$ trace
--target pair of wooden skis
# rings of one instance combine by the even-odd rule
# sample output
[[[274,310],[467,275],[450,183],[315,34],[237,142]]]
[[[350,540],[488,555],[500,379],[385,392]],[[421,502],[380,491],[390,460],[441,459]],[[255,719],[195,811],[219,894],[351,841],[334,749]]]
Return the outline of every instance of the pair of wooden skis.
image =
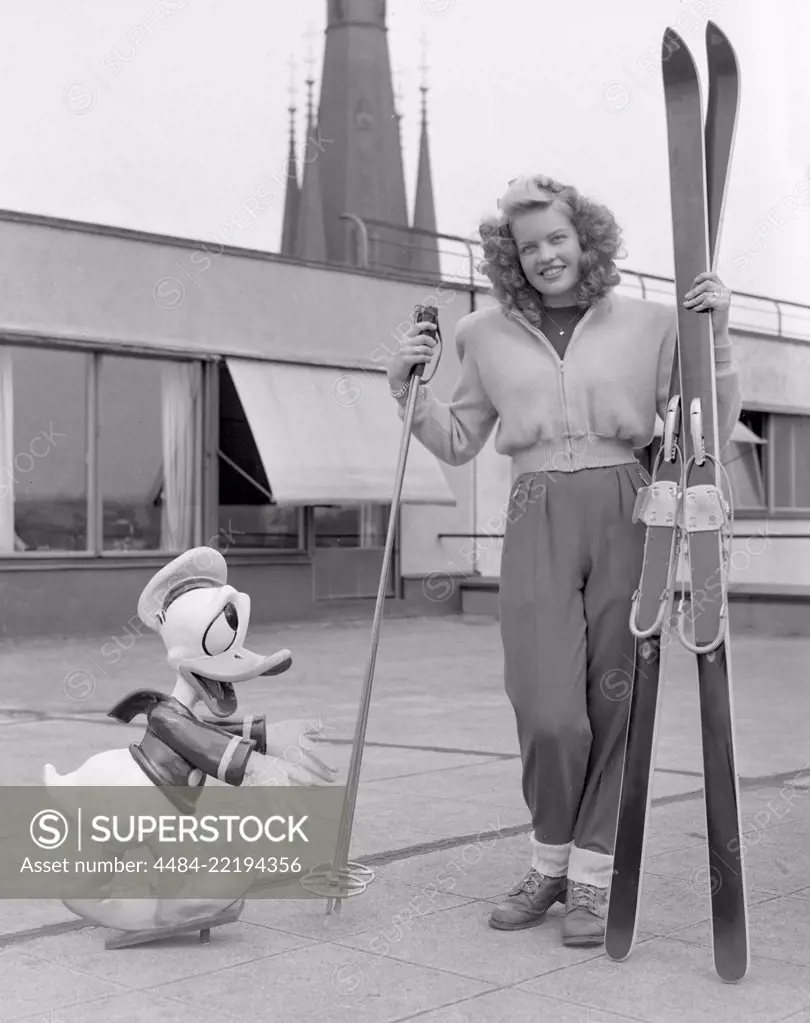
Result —
[[[651,486],[640,492],[636,515],[647,524],[641,579],[633,601],[630,625],[637,639],[636,655],[605,944],[609,957],[621,961],[631,952],[636,936],[660,702],[659,685],[672,637],[674,592],[680,551],[685,544],[690,576],[691,606],[689,616],[679,614],[678,637],[697,657],[702,735],[714,967],[723,981],[741,980],[749,963],[747,916],[733,724],[733,708],[727,596],[727,566],[731,532],[727,505],[721,491],[712,317],[682,307],[683,296],[698,274],[715,266],[739,104],[739,72],[735,53],[723,32],[710,21],[705,28],[710,87],[705,125],[699,71],[682,37],[669,29],[662,43],[662,66],[668,134],[678,332],[662,446],[654,463]]]

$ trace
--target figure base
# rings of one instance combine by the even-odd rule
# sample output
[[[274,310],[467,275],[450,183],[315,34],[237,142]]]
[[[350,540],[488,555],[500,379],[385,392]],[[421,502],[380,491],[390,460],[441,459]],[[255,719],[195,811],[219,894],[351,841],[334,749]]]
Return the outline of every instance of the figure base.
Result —
[[[200,944],[208,944],[210,940],[210,932],[212,928],[235,922],[239,919],[244,908],[245,900],[241,899],[221,912],[205,917],[201,917],[168,927],[147,929],[135,931],[123,931],[106,940],[105,949],[110,950],[131,947],[171,937],[199,932]]]

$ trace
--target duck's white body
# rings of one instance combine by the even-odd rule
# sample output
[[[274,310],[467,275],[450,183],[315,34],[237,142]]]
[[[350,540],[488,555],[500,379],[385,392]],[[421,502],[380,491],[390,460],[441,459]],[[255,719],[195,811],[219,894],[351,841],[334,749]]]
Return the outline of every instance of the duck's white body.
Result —
[[[176,676],[170,699],[150,690],[141,690],[122,701],[110,714],[125,722],[140,713],[151,714],[155,706],[171,708],[163,712],[177,725],[179,745],[167,747],[175,752],[170,766],[188,769],[173,781],[159,774],[164,764],[150,762],[147,746],[157,744],[148,722],[144,741],[131,747],[110,749],[91,756],[75,770],[61,775],[52,764],[45,764],[42,781],[58,804],[63,787],[198,785],[204,774],[213,774],[230,783],[287,785],[302,780],[300,768],[280,767],[278,759],[245,749],[246,739],[204,723],[195,708],[204,703],[216,719],[227,719],[238,707],[232,684],[287,670],[292,661],[287,650],[265,658],[243,647],[250,614],[250,598],[226,584],[227,570],[223,556],[208,546],[186,552],[157,573],[142,593],[138,607],[141,620],[161,636]],[[155,898],[76,898],[62,900],[71,912],[98,925],[125,931],[156,931],[194,925],[197,920],[208,926],[211,920],[235,904],[235,899],[164,899],[155,894]],[[226,756],[233,755],[234,742],[241,751],[234,774]],[[187,749],[194,747],[197,755],[185,763]],[[315,775],[330,782],[328,774],[315,770]],[[298,732],[301,737],[312,738],[314,733]],[[304,782],[311,785],[315,779],[306,776]],[[333,771],[311,756],[327,772]],[[237,917],[231,911],[228,921]]]
[[[119,786],[152,786],[153,782],[149,779],[133,758],[129,748],[119,748],[106,751],[93,755],[74,771],[63,775],[59,774],[51,764],[46,764],[43,770],[43,784],[50,790],[63,786],[99,787],[112,785]]]

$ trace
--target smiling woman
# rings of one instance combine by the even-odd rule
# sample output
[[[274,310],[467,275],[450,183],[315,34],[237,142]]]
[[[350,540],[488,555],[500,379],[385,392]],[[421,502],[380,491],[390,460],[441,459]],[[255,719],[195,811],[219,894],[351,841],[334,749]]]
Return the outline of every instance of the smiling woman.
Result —
[[[502,553],[499,596],[506,692],[514,710],[523,768],[522,788],[532,820],[531,869],[489,918],[495,929],[516,929],[539,924],[554,902],[565,902],[564,944],[599,945],[603,940],[613,856],[628,700],[617,700],[610,680],[635,658],[635,643],[628,624],[632,594],[640,574],[645,532],[633,515],[637,492],[650,481],[634,454],[653,440],[657,412],[664,419],[676,336],[676,317],[671,307],[615,294],[622,235],[611,211],[569,186],[537,175],[513,179],[499,203],[499,215],[482,222],[483,271],[490,279],[498,304],[463,317],[455,332],[462,374],[450,403],[440,402],[427,384],[418,388],[412,432],[436,457],[457,466],[477,456],[497,423],[495,451],[511,457],[511,487]],[[713,314],[720,447],[729,439],[740,408],[738,377],[728,335],[729,294],[715,274],[702,273],[682,300],[687,308]],[[437,342],[428,323],[415,323],[389,364],[388,379],[402,415],[411,367],[431,360]]]
[[[583,198],[568,197],[568,201],[538,205],[533,201],[532,186],[524,181],[510,200],[518,209],[522,204],[528,207],[513,218],[509,245],[500,247],[501,225],[496,221],[482,228],[482,239],[490,260],[491,271],[498,270],[504,273],[507,293],[511,284],[528,319],[542,331],[562,359],[575,328],[593,299],[601,296],[620,279],[613,260],[619,250],[620,232],[609,211]],[[521,280],[514,281],[514,257],[512,245],[516,250],[521,270],[529,288],[542,297],[542,309],[538,311]]]

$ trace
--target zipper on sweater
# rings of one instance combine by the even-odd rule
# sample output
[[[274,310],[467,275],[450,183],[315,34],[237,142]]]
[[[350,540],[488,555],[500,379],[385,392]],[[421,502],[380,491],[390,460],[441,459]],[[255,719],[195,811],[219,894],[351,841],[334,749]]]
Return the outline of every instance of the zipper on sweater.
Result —
[[[590,318],[595,306],[591,306],[577,324],[574,329],[560,365],[563,396],[563,405],[565,414],[567,434],[568,452],[569,457],[573,462],[573,456],[570,423],[568,412],[568,403],[565,396],[564,362],[571,350],[576,339],[581,332],[580,328]]]
[[[556,350],[542,331],[535,327],[521,314],[517,314],[518,318],[529,330],[543,341],[554,359],[559,369],[560,391],[566,430],[566,439],[568,450],[568,458],[572,459],[571,429],[570,425],[569,410],[565,389],[565,360],[570,352],[575,340],[581,332],[580,329],[592,314],[595,307],[591,306],[580,321],[576,324],[562,359],[559,356]]]
[[[571,432],[568,411],[568,404],[565,393],[564,360],[561,360],[560,366],[562,399],[566,426],[566,438],[569,451],[568,452],[569,457],[571,457]]]

